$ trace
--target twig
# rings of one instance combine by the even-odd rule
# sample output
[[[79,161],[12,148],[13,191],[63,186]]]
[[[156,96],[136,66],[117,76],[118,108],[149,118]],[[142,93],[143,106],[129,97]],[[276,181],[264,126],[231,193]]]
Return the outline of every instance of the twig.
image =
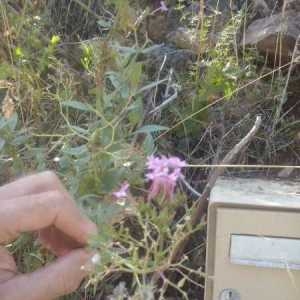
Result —
[[[149,114],[152,114],[158,111],[162,110],[162,108],[163,108],[170,103],[176,99],[177,99],[178,95],[178,91],[176,85],[172,85],[171,88],[173,88],[174,92],[173,95],[172,95],[162,103],[149,112]]]
[[[284,104],[285,104],[287,97],[287,92],[291,75],[293,68],[295,65],[294,64],[296,60],[296,56],[298,53],[298,49],[300,41],[300,35],[299,35],[296,41],[292,56],[291,62],[288,72],[287,77],[280,101],[276,111],[272,128],[272,135],[274,135],[276,128],[280,120],[282,109]]]
[[[167,84],[164,95],[165,98],[169,97],[170,91],[169,92],[171,85],[172,87],[172,80],[174,71],[172,67],[170,70]]]
[[[188,165],[185,167],[192,168],[243,168],[252,169],[250,168],[257,169],[282,169],[289,168],[300,169],[300,165],[255,165],[257,164],[252,165],[230,164],[190,164],[192,165]]]
[[[206,185],[202,194],[199,198],[194,205],[192,209],[192,215],[190,221],[188,225],[193,228],[200,222],[205,210],[207,206],[208,198],[210,194],[212,188],[215,184],[219,176],[223,174],[226,168],[223,167],[213,169]],[[236,157],[248,144],[253,138],[259,129],[262,121],[261,116],[257,116],[255,123],[253,127],[249,132],[239,143],[235,145],[232,149],[224,158],[221,163],[221,165],[227,165],[231,163]],[[179,260],[182,255],[187,244],[189,240],[189,236],[187,236],[182,242],[175,247],[173,253],[172,251],[170,262],[173,263]]]
[[[161,65],[157,75],[157,79],[156,82],[158,82],[160,80],[160,76],[163,69],[167,60],[167,53],[166,55],[165,53],[164,58]],[[154,107],[155,105],[155,103],[158,91],[158,87],[159,85],[157,84],[155,90],[152,103],[153,103]]]
[[[201,197],[201,193],[200,193],[196,190],[186,181],[184,177],[183,178],[182,176],[181,181],[186,187],[189,191],[197,197],[199,197],[197,198]]]
[[[223,174],[225,167],[218,168],[214,168],[211,173],[209,177],[207,185],[205,187],[203,192],[196,202],[192,208],[192,215],[190,221],[186,225],[190,228],[195,228],[200,221],[205,211],[207,205],[207,201],[210,194],[211,189],[215,184],[219,176]],[[221,165],[229,165],[236,157],[248,144],[253,138],[259,129],[262,121],[260,116],[257,116],[256,120],[254,125],[247,135],[237,144],[230,151],[224,158],[221,162]],[[179,262],[189,241],[191,235],[190,233],[182,238],[174,247],[172,252],[170,256],[169,264],[173,264]],[[155,272],[152,277],[152,283],[155,284],[161,277],[161,272]],[[164,284],[162,294],[167,287],[167,283],[165,280]],[[195,233],[195,230],[192,230],[191,233]]]
[[[139,89],[134,95],[135,96],[146,91],[156,87],[160,84],[161,84],[167,81],[168,79],[169,78],[164,78],[164,79],[157,81],[151,83]]]

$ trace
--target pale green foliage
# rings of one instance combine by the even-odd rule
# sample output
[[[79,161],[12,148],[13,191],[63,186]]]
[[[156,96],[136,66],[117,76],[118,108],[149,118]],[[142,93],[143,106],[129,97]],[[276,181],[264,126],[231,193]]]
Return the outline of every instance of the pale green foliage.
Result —
[[[187,84],[196,90],[196,94],[191,101],[184,103],[182,110],[184,116],[193,114],[198,111],[217,100],[221,99],[230,100],[234,98],[237,89],[241,85],[255,74],[253,63],[255,56],[249,52],[244,54],[242,60],[238,52],[238,43],[240,31],[243,25],[245,12],[241,11],[237,14],[232,16],[227,23],[222,31],[218,33],[216,44],[211,47],[206,45],[211,38],[209,35],[215,22],[214,18],[219,17],[213,15],[205,18],[199,30],[199,36],[200,48],[203,53],[199,53],[198,62],[194,69],[186,80]],[[191,120],[184,123],[184,135],[189,134],[191,135],[198,134],[199,125],[205,127],[207,120],[207,109],[204,112],[200,113]],[[178,134],[183,134],[179,131]]]
[[[242,84],[256,75],[253,65],[254,55],[250,52],[238,53],[237,36],[244,21],[244,11],[232,16],[220,34],[215,47],[208,47],[209,33],[214,21],[214,16],[206,17],[200,22],[198,15],[191,20],[191,27],[202,22],[197,35],[201,50],[191,73],[180,74],[183,87],[194,91],[193,97],[184,97],[163,111],[163,120],[155,121],[156,115],[147,115],[145,105],[149,91],[157,88],[157,82],[149,82],[139,55],[145,54],[150,46],[147,41],[141,46],[136,14],[128,0],[107,0],[105,6],[108,12],[96,18],[96,23],[102,32],[101,36],[90,40],[70,42],[52,26],[44,6],[35,7],[34,1],[26,1],[21,14],[17,14],[6,2],[0,2],[1,24],[6,31],[5,43],[0,46],[0,80],[10,83],[0,90],[0,108],[7,95],[13,100],[14,113],[8,118],[0,113],[0,179],[1,183],[22,174],[53,168],[59,175],[84,212],[98,224],[99,234],[90,241],[90,247],[99,253],[101,258],[85,292],[93,298],[98,289],[109,287],[108,300],[124,299],[126,295],[133,300],[163,299],[167,287],[171,287],[180,299],[188,299],[186,287],[195,286],[202,288],[204,273],[184,256],[180,262],[172,263],[170,258],[182,240],[204,228],[202,223],[195,228],[188,227],[192,212],[187,197],[178,192],[172,201],[157,200],[147,203],[147,183],[144,178],[146,156],[155,152],[159,146],[156,136],[167,131],[187,116],[195,115],[174,132],[179,136],[199,140],[199,129],[207,126],[207,112],[201,109],[221,98],[229,103],[236,98],[236,92]],[[23,271],[31,271],[52,259],[25,235],[11,247]],[[111,194],[125,180],[131,184],[131,194],[124,203],[118,203]],[[90,12],[83,10],[79,16],[87,16],[81,22],[89,24]],[[176,284],[167,278],[169,274],[176,274],[180,279]],[[274,89],[279,96],[282,83],[275,82]],[[198,241],[189,248],[203,249],[204,245]],[[82,299],[80,295],[72,295],[70,299]],[[177,144],[172,143],[178,152],[183,152]],[[180,1],[177,9],[181,9],[184,1]],[[170,146],[162,140],[162,148]],[[81,8],[88,7],[84,3]]]
[[[104,281],[115,273],[123,273],[132,275],[132,286],[136,287],[136,292],[132,299],[153,299],[154,292],[164,293],[156,287],[150,285],[154,273],[157,276],[171,270],[180,272],[185,259],[181,262],[177,263],[171,263],[170,257],[179,241],[192,232],[200,229],[203,225],[199,224],[198,228],[192,229],[185,225],[189,219],[190,212],[187,208],[184,214],[180,217],[175,218],[178,208],[182,207],[186,207],[186,199],[178,195],[173,201],[158,199],[156,205],[150,202],[146,203],[140,198],[130,198],[122,209],[127,216],[119,221],[117,226],[111,228],[106,221],[102,221],[107,218],[98,217],[100,231],[98,236],[91,241],[91,248],[99,253],[101,257],[101,261],[97,267],[95,274],[89,283],[92,284]],[[202,276],[201,271],[194,271],[198,276]],[[187,273],[185,281],[189,282],[189,276]],[[99,213],[101,213],[101,207],[99,207]],[[179,293],[182,289],[178,288]],[[122,214],[119,207],[119,213]]]

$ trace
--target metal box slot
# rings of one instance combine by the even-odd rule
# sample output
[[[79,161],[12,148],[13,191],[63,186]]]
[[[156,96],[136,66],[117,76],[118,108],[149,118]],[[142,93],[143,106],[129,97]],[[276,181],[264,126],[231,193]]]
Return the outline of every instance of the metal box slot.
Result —
[[[276,268],[287,269],[300,270],[300,239],[274,237],[231,234],[230,259],[231,263],[242,265],[246,265],[258,267]]]

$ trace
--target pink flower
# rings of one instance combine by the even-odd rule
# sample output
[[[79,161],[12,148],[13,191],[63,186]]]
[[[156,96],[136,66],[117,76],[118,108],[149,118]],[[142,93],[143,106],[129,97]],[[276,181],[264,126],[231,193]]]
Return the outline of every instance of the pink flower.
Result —
[[[177,168],[181,169],[182,167],[186,167],[186,162],[182,160],[177,157],[171,157],[168,159],[168,163],[169,167],[176,169]]]
[[[119,190],[113,193],[113,197],[114,196],[118,199],[122,199],[127,197],[128,195],[129,184],[126,182],[124,182],[121,186]]]
[[[149,190],[148,199],[150,200],[162,193],[164,198],[172,199],[175,191],[177,181],[180,177],[184,177],[181,171],[182,167],[186,167],[186,162],[176,157],[172,157],[168,158],[164,156],[159,157],[149,156],[146,164],[149,172],[145,175],[147,180],[151,181],[151,185]]]
[[[160,5],[159,10],[165,12],[169,11],[168,10],[168,9],[164,1],[160,1]]]

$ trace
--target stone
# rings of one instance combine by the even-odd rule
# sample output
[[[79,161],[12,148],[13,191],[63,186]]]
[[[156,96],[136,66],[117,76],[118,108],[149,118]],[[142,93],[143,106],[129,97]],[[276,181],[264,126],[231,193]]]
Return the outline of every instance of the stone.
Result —
[[[179,11],[170,8],[168,12],[157,12],[154,14],[149,15],[146,20],[146,28],[148,35],[149,38],[155,43],[161,43],[166,41],[166,36],[171,32],[175,30],[179,27],[180,21],[180,12],[177,12]]]
[[[197,36],[197,34],[193,31],[183,27],[180,27],[176,29],[176,30],[169,33],[166,38],[167,42],[173,45],[178,49],[188,49],[195,53],[199,52],[200,45]]]
[[[255,14],[256,18],[262,18],[270,15],[272,11],[272,8],[274,9],[275,8],[277,4],[274,4],[271,8],[265,0],[253,0],[253,11]]]
[[[286,11],[291,10],[299,12],[300,10],[300,1],[298,0],[251,0],[252,7],[252,12],[254,15],[254,19],[260,18],[272,15],[277,13],[281,13]]]
[[[246,31],[241,44],[248,45],[256,45],[259,52],[269,55],[274,61],[278,61],[279,57],[282,63],[286,63],[291,59],[297,39],[300,34],[300,13],[293,11],[288,11],[283,14],[282,13],[259,19],[250,24]]]
[[[186,71],[190,68],[197,57],[195,53],[190,50],[186,49],[178,49],[165,45],[157,45],[153,50],[149,52],[145,55],[139,57],[139,60],[144,61],[145,65],[146,71],[150,76],[155,78],[162,65],[164,61],[164,57],[166,56],[166,61],[165,59],[164,67],[161,73],[162,78],[167,74],[172,67],[176,73],[180,73]]]

